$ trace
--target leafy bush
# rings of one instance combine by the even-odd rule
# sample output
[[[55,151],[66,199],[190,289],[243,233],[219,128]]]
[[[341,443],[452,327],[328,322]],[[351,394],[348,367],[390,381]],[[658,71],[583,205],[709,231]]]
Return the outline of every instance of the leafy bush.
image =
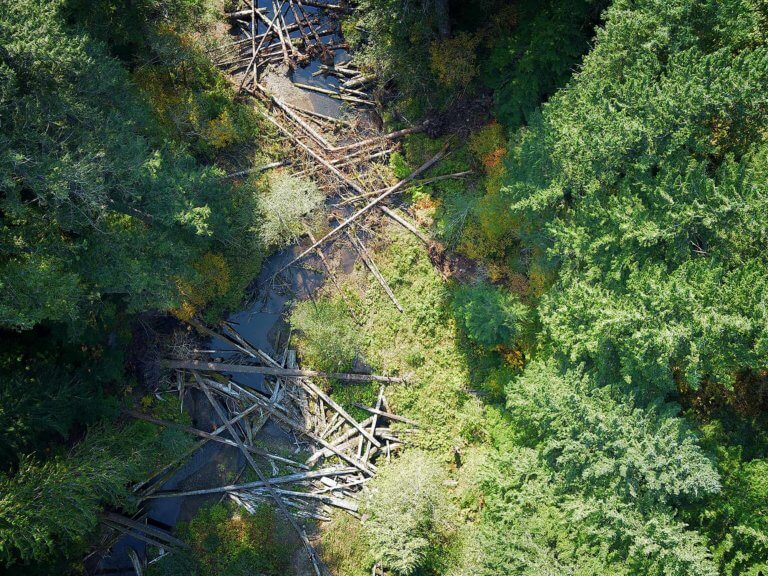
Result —
[[[451,527],[448,501],[443,481],[446,477],[445,471],[435,458],[425,452],[412,450],[390,464],[380,469],[375,479],[370,484],[370,494],[365,503],[364,511],[368,516],[363,526],[369,540],[372,553],[376,561],[398,574],[408,576],[439,562],[438,552],[442,541]]]
[[[105,426],[92,428],[85,439],[66,455],[60,455],[42,462],[32,457],[24,458],[14,476],[0,475],[0,562],[12,566],[17,562],[46,564],[64,557],[75,558],[85,550],[88,537],[98,524],[98,513],[106,506],[130,508],[133,504],[129,483],[144,479],[152,470],[189,446],[189,437],[176,430],[159,431],[156,426],[143,422],[132,422],[123,427]]]
[[[300,332],[302,357],[304,362],[315,369],[335,372],[348,370],[361,348],[362,340],[359,329],[350,317],[344,302],[340,299],[328,300],[324,299],[317,302],[305,301],[298,303],[292,311],[290,320],[292,327]]]
[[[267,246],[281,248],[295,241],[303,232],[302,219],[320,206],[324,198],[322,194],[314,183],[306,179],[294,176],[286,172],[277,172],[270,175],[269,180],[269,190],[258,197],[258,205],[263,218],[261,223],[260,232],[263,243]]]
[[[231,505],[215,504],[200,509],[192,521],[179,526],[179,536],[190,545],[190,551],[172,554],[150,569],[148,575],[153,576],[281,576],[288,573],[292,555],[296,548],[296,538],[290,528],[280,521],[275,510],[267,504],[259,507],[254,515],[247,514]]]
[[[465,331],[470,339],[483,346],[491,348],[501,345],[512,345],[523,336],[531,315],[529,309],[515,295],[486,283],[480,283],[472,285],[461,285],[454,292],[452,307],[458,322]]]
[[[432,69],[441,84],[449,88],[467,89],[476,76],[478,71],[476,49],[481,39],[477,36],[464,32],[452,37],[433,41],[430,47],[430,60]]]

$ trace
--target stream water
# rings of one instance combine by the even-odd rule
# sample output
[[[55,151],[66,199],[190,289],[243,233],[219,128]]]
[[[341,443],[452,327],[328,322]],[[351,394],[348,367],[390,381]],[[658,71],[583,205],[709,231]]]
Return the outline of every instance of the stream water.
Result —
[[[309,298],[312,292],[322,284],[323,277],[319,272],[295,267],[281,274],[279,283],[269,281],[273,275],[300,252],[299,246],[293,246],[269,257],[254,285],[258,287],[250,303],[227,319],[249,343],[275,357],[282,354],[289,337],[289,328],[283,319],[292,302]],[[207,488],[230,483],[245,465],[244,458],[237,448],[209,441],[198,450],[160,487],[161,491]],[[191,520],[201,506],[220,500],[221,494],[200,496],[170,497],[149,500],[143,507],[148,524],[170,531],[180,522]],[[122,536],[110,550],[109,555],[92,562],[87,572],[94,574],[135,575],[128,554],[130,548],[141,558],[145,558],[147,544],[133,536]],[[221,424],[203,395],[192,390],[185,395],[184,408],[191,416],[193,426],[201,430],[211,430]],[[323,63],[316,57],[304,67],[298,67],[286,75],[290,81],[336,90],[339,85],[338,79],[329,75],[316,75]],[[321,93],[301,91],[304,106],[327,116],[340,117],[344,112],[341,102]],[[276,448],[289,449],[296,447],[294,437],[272,422],[268,422],[259,433],[257,441]],[[306,7],[304,11],[320,20],[318,30],[332,32],[323,35],[323,41],[337,44],[342,42],[337,26],[317,8]],[[264,391],[262,375],[231,374],[231,379],[243,385]],[[205,349],[215,350],[211,357],[225,358],[237,352],[222,341],[210,339]],[[334,64],[350,60],[347,51],[338,47],[334,52]],[[274,16],[272,1],[259,0],[258,7],[265,7],[268,19]],[[287,25],[295,21],[290,10],[284,15]],[[295,31],[290,35],[297,39],[301,32]],[[351,259],[344,264],[351,267]]]

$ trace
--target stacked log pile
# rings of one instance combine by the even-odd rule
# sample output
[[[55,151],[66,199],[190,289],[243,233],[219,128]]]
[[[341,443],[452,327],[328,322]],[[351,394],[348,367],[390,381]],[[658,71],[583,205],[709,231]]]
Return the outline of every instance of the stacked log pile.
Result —
[[[378,459],[389,459],[406,445],[409,437],[419,428],[417,422],[393,413],[386,397],[386,385],[403,383],[403,378],[370,374],[327,374],[298,368],[295,352],[286,347],[279,360],[253,346],[226,322],[218,332],[194,320],[193,325],[203,336],[214,337],[232,347],[237,352],[223,362],[208,362],[194,359],[168,360],[163,363],[177,372],[177,392],[182,396],[191,389],[199,390],[208,400],[222,424],[210,432],[163,420],[135,411],[125,411],[129,416],[183,431],[202,439],[193,449],[150,481],[136,488],[137,495],[143,500],[212,494],[225,495],[252,514],[263,502],[276,505],[299,535],[319,576],[325,572],[300,521],[304,519],[330,521],[333,507],[359,518],[361,489],[376,473]],[[258,480],[184,491],[160,489],[164,480],[194,452],[210,441],[233,446],[240,450]],[[360,421],[332,398],[312,379],[316,376],[325,376],[343,381],[377,381],[382,383],[375,406],[354,405],[371,416]],[[258,433],[270,420],[295,439],[294,454],[274,454],[258,444]],[[259,388],[248,387],[235,381],[231,375],[244,372],[262,374],[265,380]],[[113,519],[104,519],[109,526],[118,525],[136,530],[136,526]],[[180,543],[165,537],[159,540],[169,548]],[[158,540],[159,536],[150,529],[144,536]]]

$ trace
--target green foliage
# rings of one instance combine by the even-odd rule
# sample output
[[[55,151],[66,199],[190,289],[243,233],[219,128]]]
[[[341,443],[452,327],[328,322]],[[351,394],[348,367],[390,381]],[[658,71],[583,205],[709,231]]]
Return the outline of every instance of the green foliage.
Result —
[[[481,484],[485,503],[475,544],[470,547],[466,562],[474,575],[491,576],[506,574],[536,575],[555,574],[599,575],[619,574],[628,576],[636,574],[689,576],[718,574],[699,534],[685,529],[671,510],[662,506],[636,507],[608,493],[598,498],[562,490],[534,449],[518,448],[499,456],[487,470]]]
[[[190,576],[282,576],[288,572],[292,555],[296,548],[296,539],[290,528],[279,520],[277,512],[267,505],[259,507],[254,515],[250,515],[229,505],[215,504],[203,508],[197,513],[192,521],[179,526],[179,534],[190,546],[190,551],[170,555],[151,568],[148,574],[155,576],[185,575]]]
[[[5,339],[0,359],[0,463],[0,471],[13,472],[25,454],[46,449],[58,441],[66,440],[72,429],[96,423],[100,418],[114,416],[116,407],[114,399],[107,397],[103,388],[111,379],[122,375],[123,354],[118,350],[103,347],[87,338],[92,334],[85,334],[79,345],[74,346],[58,338],[52,338],[51,346],[41,345],[42,336],[32,333]]]
[[[736,370],[747,367],[758,369],[763,363],[765,338],[764,232],[758,223],[764,220],[767,149],[760,131],[768,120],[761,96],[768,85],[768,53],[757,30],[756,12],[727,1],[696,6],[688,0],[666,3],[650,1],[630,5],[617,1],[605,13],[607,22],[578,76],[544,108],[543,117],[516,140],[506,191],[513,203],[513,216],[533,231],[544,226],[546,234],[530,235],[526,239],[558,256],[561,264],[560,281],[543,299],[542,318],[552,345],[573,362],[588,362],[606,382],[621,381],[649,396],[676,388],[672,369],[679,370],[678,380],[694,388],[704,377],[729,386]],[[728,44],[741,35],[721,32],[734,9],[745,17],[737,21],[753,44]]]
[[[360,537],[360,524],[358,520],[343,512],[333,514],[331,521],[323,532],[322,539],[319,547],[319,551],[324,563],[334,576],[360,576],[370,574],[370,567],[373,563],[366,539]]]
[[[184,446],[176,432],[159,435],[153,425],[94,426],[97,421],[115,414],[116,396],[130,390],[124,353],[136,313],[178,310],[189,304],[218,312],[237,303],[260,266],[263,249],[257,230],[256,188],[251,184],[233,184],[221,178],[221,171],[198,164],[236,146],[250,145],[256,133],[253,115],[235,103],[224,79],[182,34],[200,23],[211,4],[197,0],[114,2],[107,0],[59,0],[43,3],[4,1],[0,24],[0,318],[3,343],[0,361],[0,453],[2,457],[0,548],[3,562],[32,572],[65,573],[64,563],[82,554],[103,506],[131,506],[127,483],[146,476],[156,464]],[[78,445],[65,456],[61,444]],[[77,444],[87,427],[91,428],[85,440]]]
[[[156,426],[142,422],[133,422],[121,427],[105,425],[91,429],[85,439],[67,454],[58,455],[42,462],[33,457],[23,457],[17,472],[12,476],[0,475],[0,560],[11,567],[16,563],[47,563],[63,557],[76,558],[85,550],[88,537],[98,525],[98,514],[103,506],[132,507],[130,483],[143,479],[155,468],[189,445],[189,439],[176,430],[160,432]]]
[[[515,12],[516,28],[510,33],[502,34],[490,49],[488,57],[483,59],[481,78],[486,85],[493,88],[496,105],[495,114],[502,123],[511,128],[515,128],[525,121],[536,108],[567,82],[583,54],[587,52],[591,34],[601,10],[608,4],[607,0],[527,1],[516,3]]]
[[[695,438],[672,412],[673,407],[648,411],[617,402],[607,389],[595,389],[593,381],[575,374],[560,375],[554,364],[534,363],[508,387],[508,403],[517,446],[504,446],[480,478],[485,503],[480,530],[466,562],[475,565],[476,573],[488,575],[515,574],[717,574],[703,537],[676,519],[674,504],[701,500],[720,491],[720,481],[711,461],[701,451]]]
[[[291,326],[301,333],[301,350],[304,363],[316,369],[334,372],[341,372],[349,369],[361,349],[361,335],[359,329],[350,317],[344,302],[340,299],[328,300],[324,299],[317,302],[304,301],[297,304],[291,313]]]
[[[446,474],[436,459],[425,452],[413,450],[408,452],[391,464],[380,469],[370,487],[371,491],[364,508],[368,517],[363,526],[376,562],[398,574],[406,576],[419,573],[429,573],[440,564],[440,545],[451,528],[451,515],[443,484]]]
[[[375,72],[380,79],[394,79],[404,94],[404,104],[422,115],[426,109],[438,105],[443,97],[441,91],[433,89],[436,83],[430,65],[429,45],[437,36],[434,12],[422,10],[422,0],[361,0],[358,4],[357,16],[360,20],[356,23],[366,30],[365,39],[358,47],[357,57],[365,68]]]
[[[758,574],[760,570],[765,572],[768,555],[768,543],[765,538],[768,533],[766,504],[768,499],[768,444],[764,422],[752,421],[736,414],[722,414],[719,418],[702,426],[703,442],[717,454],[717,463],[723,486],[722,491],[713,498],[703,501],[684,511],[685,518],[707,536],[712,545],[713,558],[718,564],[720,573],[729,576],[744,574]]]
[[[231,238],[253,245],[253,231],[225,227],[236,211],[228,205],[227,187],[213,170],[199,167],[186,153],[172,151],[148,138],[149,114],[121,65],[107,57],[101,45],[63,25],[58,13],[61,2],[41,6],[26,1],[11,4],[0,22],[0,34],[5,51],[0,72],[0,114],[3,132],[0,174],[4,192],[0,201],[0,249],[6,256],[0,264],[0,319],[4,326],[25,330],[42,321],[74,322],[107,299],[119,300],[131,311],[172,308],[179,300],[174,277],[187,275],[195,258],[213,244]]]
[[[711,461],[701,451],[696,438],[675,415],[678,408],[671,405],[648,409],[635,408],[628,402],[619,403],[612,397],[609,389],[595,389],[591,380],[574,374],[559,375],[552,365],[532,364],[526,370],[523,376],[508,386],[508,406],[515,429],[525,444],[538,447],[542,456],[548,461],[563,486],[593,494],[612,493],[625,499],[663,503],[694,501],[720,491],[720,481]]]
[[[305,232],[301,220],[322,204],[324,197],[315,184],[309,180],[299,177],[293,176],[286,172],[278,172],[270,174],[269,181],[269,191],[259,196],[258,201],[258,206],[263,218],[260,231],[263,243],[268,246],[281,248],[293,242]]]
[[[153,56],[134,71],[131,78],[152,110],[153,119],[152,132],[155,139],[165,142],[171,142],[180,150],[188,150],[198,159],[209,162],[224,158],[233,150],[248,148],[259,131],[255,114],[250,106],[234,100],[230,83],[213,65],[208,55],[185,36],[169,32],[152,37]]]
[[[517,343],[524,334],[530,321],[530,310],[514,295],[484,282],[472,285],[462,285],[455,290],[452,307],[459,324],[466,332],[469,338],[481,345],[490,348],[503,345],[511,346]]]
[[[183,30],[193,29],[202,23],[212,19],[215,4],[204,0],[135,0],[127,4],[113,0],[64,0],[62,14],[68,22],[85,28],[95,38],[108,44],[112,54],[126,61],[146,58],[148,50],[159,28],[171,28]]]

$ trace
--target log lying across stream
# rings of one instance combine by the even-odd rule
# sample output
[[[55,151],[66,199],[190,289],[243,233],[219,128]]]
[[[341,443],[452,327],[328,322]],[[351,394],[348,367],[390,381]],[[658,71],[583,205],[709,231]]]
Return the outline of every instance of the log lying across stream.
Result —
[[[324,377],[353,382],[368,382],[372,381],[390,383],[399,383],[406,382],[405,378],[400,377],[365,374],[331,373],[322,371],[279,368],[268,366],[241,365],[193,360],[180,361],[176,360],[164,360],[163,365],[172,369],[206,371],[230,373],[246,373],[281,376],[288,378],[301,378]]]

